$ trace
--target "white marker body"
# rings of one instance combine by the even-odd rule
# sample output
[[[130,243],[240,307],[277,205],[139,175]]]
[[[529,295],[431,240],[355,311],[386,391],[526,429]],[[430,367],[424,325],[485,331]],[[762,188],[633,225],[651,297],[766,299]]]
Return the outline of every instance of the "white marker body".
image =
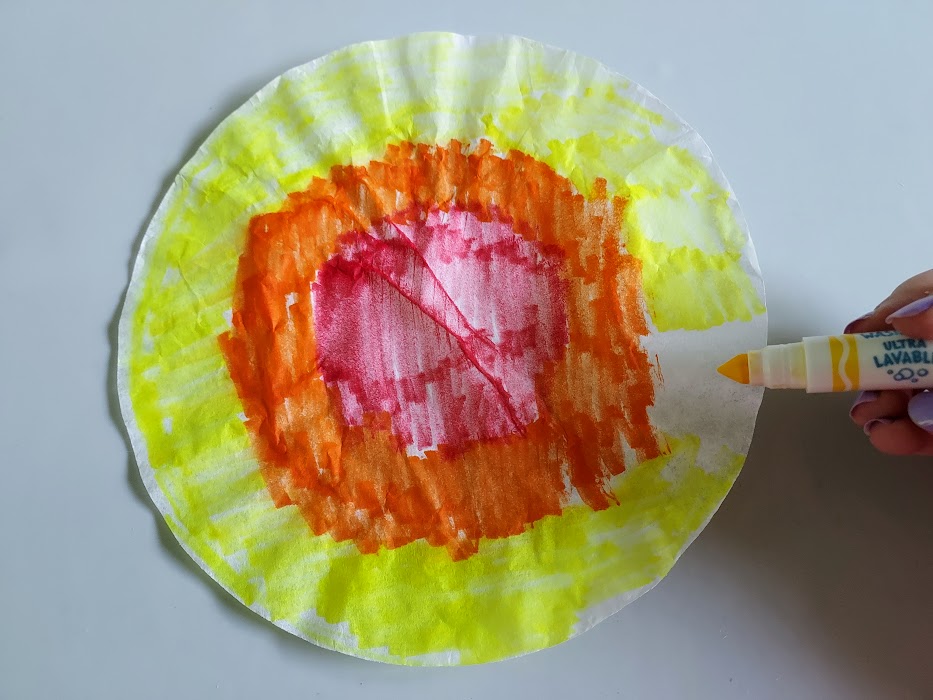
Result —
[[[882,331],[870,333],[804,338],[802,342],[772,346],[748,354],[749,384],[774,388],[798,388],[813,393],[865,390],[901,389],[910,390],[933,389],[933,342],[908,338],[894,331]]]

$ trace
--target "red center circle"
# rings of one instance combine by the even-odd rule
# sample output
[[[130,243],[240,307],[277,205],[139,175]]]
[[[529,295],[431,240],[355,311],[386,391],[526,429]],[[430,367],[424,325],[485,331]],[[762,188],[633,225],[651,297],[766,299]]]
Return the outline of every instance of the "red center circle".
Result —
[[[446,212],[435,208],[403,225],[382,221],[364,233],[355,232],[342,237],[337,251],[318,272],[312,291],[319,366],[323,379],[339,393],[342,416],[348,425],[360,426],[366,413],[388,413],[393,432],[411,455],[440,446],[457,449],[471,442],[518,434],[538,417],[535,378],[546,362],[558,359],[568,341],[564,286],[560,280],[561,257],[518,235],[500,214],[487,222],[455,206]]]

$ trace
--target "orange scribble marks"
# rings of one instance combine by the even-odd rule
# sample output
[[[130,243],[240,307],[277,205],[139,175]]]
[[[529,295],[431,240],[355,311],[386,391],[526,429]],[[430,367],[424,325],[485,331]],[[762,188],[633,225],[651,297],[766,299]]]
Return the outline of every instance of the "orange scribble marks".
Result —
[[[661,369],[660,360],[658,354],[655,354],[654,358],[653,373],[655,380],[658,385],[663,387],[664,383],[662,370]]]
[[[559,515],[570,497],[567,481],[590,507],[603,510],[615,502],[608,481],[624,470],[621,444],[626,442],[641,461],[663,451],[647,414],[654,400],[653,366],[640,343],[649,330],[643,313],[640,263],[625,252],[620,240],[624,200],[608,196],[605,182],[597,182],[587,199],[548,166],[518,151],[499,156],[486,141],[469,153],[456,140],[447,147],[405,143],[389,148],[384,158],[365,166],[335,166],[327,179],[315,178],[305,190],[290,194],[279,211],[253,218],[238,272],[231,331],[220,336],[221,347],[241,399],[269,491],[277,506],[296,505],[315,534],[353,541],[363,553],[397,547],[419,539],[447,548],[454,560],[471,556],[481,539],[516,535],[544,516]],[[467,212],[481,222],[506,222],[515,234],[538,245],[542,255],[561,260],[565,347],[534,372],[534,406],[522,414],[537,417],[515,433],[410,454],[386,411],[366,411],[358,425],[347,422],[344,395],[321,374],[311,290],[321,268],[335,257],[349,234],[378,237],[426,221],[430,212]]]

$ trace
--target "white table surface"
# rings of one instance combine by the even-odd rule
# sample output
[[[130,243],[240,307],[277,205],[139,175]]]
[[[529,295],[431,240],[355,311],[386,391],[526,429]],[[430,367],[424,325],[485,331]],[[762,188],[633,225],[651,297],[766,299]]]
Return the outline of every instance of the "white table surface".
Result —
[[[745,470],[714,520],[657,589],[577,640],[516,660],[473,668],[413,669],[380,665],[320,650],[268,624],[230,598],[187,558],[153,510],[129,455],[114,397],[113,337],[133,246],[174,173],[220,120],[279,72],[352,42],[430,29],[520,34],[593,56],[655,92],[705,137],[737,193],[756,242],[767,284],[773,342],[833,331],[878,302],[903,278],[933,265],[933,4],[926,2],[630,2],[470,0],[464,3],[348,0],[344,2],[3,2],[0,6],[0,559],[0,698],[509,698],[933,698],[933,462],[879,458],[848,422],[846,398],[769,394]]]

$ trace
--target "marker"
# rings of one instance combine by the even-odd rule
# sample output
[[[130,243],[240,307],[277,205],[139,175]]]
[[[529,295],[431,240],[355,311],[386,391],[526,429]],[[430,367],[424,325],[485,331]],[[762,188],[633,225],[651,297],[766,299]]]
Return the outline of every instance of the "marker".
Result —
[[[718,368],[719,373],[738,383],[769,388],[804,389],[810,393],[868,390],[903,389],[912,390],[933,389],[933,342],[905,337],[894,330],[867,333],[805,338],[801,342],[772,346],[736,356]]]

